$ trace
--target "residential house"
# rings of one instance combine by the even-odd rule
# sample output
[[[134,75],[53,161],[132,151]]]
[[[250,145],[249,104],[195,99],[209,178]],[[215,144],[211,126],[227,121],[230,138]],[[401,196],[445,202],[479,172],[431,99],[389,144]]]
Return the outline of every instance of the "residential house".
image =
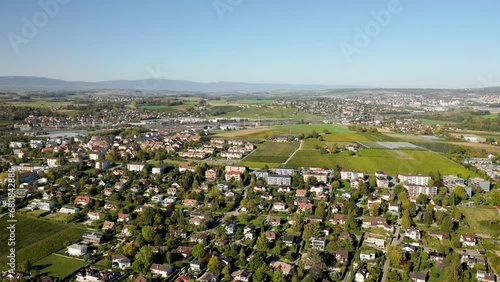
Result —
[[[252,273],[249,272],[245,270],[240,270],[232,273],[231,276],[235,282],[236,281],[249,282],[251,281]]]
[[[198,281],[203,282],[218,282],[220,279],[220,274],[212,272],[206,271],[199,279],[198,277]]]
[[[90,203],[91,199],[89,196],[76,196],[75,201],[74,199],[74,204],[77,205],[82,205],[86,206],[87,205]]]
[[[171,265],[153,263],[150,268],[150,270],[153,275],[157,275],[165,278],[166,277],[172,273],[174,268]]]
[[[365,268],[363,267],[361,268],[360,268],[355,272],[354,279],[355,282],[364,282],[370,275],[369,271]]]
[[[79,244],[73,244],[67,247],[67,251],[68,255],[73,256],[81,256],[85,255],[88,251],[88,249],[87,245]]]
[[[116,255],[112,255],[111,260],[112,258],[112,263],[113,267],[118,267],[116,268],[124,269],[130,267],[132,263],[131,259],[130,259],[124,255],[120,254]]]
[[[285,203],[281,202],[276,202],[275,204],[274,202],[272,209],[276,211],[285,211],[287,210],[286,205]]]
[[[371,250],[364,250],[366,251],[361,251],[359,256],[360,260],[374,260],[376,257],[376,252],[375,252]]]
[[[146,163],[134,162],[132,163],[128,163],[127,166],[127,170],[132,171],[140,172],[141,171],[146,167]]]
[[[427,271],[423,271],[419,272],[410,272],[410,278],[412,282],[425,282],[427,281],[428,273]]]
[[[471,247],[476,245],[476,236],[471,234],[461,234],[460,237],[460,242],[465,246]]]
[[[97,244],[102,244],[104,240],[104,235],[99,233],[91,232],[84,232],[84,234],[82,236],[83,241],[90,243]]]
[[[190,269],[195,272],[200,272],[205,269],[204,263],[200,261],[196,260],[192,260],[189,264],[190,265]]]
[[[270,267],[273,269],[280,269],[284,275],[288,275],[293,274],[294,270],[294,269],[293,265],[287,263],[282,261],[275,261],[270,263]]]
[[[327,241],[326,238],[322,237],[311,237],[310,239],[311,243],[311,247],[317,249],[321,251],[324,251],[326,246]]]
[[[404,183],[422,186],[427,186],[431,177],[429,176],[423,175],[403,174],[399,174],[398,177],[400,183]]]
[[[421,232],[417,229],[414,227],[409,227],[405,232],[405,237],[407,237],[414,240],[420,240],[421,236]]]
[[[331,253],[335,258],[336,262],[343,263],[343,264],[348,262],[349,258],[349,252],[346,250],[336,250]]]

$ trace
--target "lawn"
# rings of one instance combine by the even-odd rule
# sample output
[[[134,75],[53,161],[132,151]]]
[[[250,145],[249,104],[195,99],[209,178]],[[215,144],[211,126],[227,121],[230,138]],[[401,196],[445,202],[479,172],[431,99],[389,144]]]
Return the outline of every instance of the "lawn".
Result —
[[[488,236],[492,236],[500,234],[500,216],[497,211],[495,207],[469,207],[460,205],[456,207],[461,211],[470,227],[468,230],[462,230],[465,232],[472,232],[480,234],[484,237]]]
[[[321,167],[334,168],[337,164],[344,169],[360,170],[371,174],[379,169],[391,174],[402,173],[417,173],[426,174],[432,171],[439,171],[443,174],[460,174],[464,177],[469,176],[476,176],[474,173],[459,165],[436,153],[428,151],[395,150],[373,149],[360,150],[359,156],[347,156],[343,154],[322,154],[317,150],[299,150],[285,165],[296,168],[301,167]]]
[[[40,260],[33,264],[33,267],[38,270],[41,275],[46,275],[62,279],[70,275],[79,269],[87,265],[87,262],[77,259],[65,257],[58,255],[52,254]]]
[[[17,223],[16,224],[16,255],[18,261],[29,260],[32,262],[37,261],[64,247],[64,242],[74,242],[80,239],[84,231],[83,229],[66,224],[59,223],[54,221],[39,219],[19,214],[16,214]],[[7,266],[6,264],[7,260],[6,256],[10,247],[6,244],[0,244],[0,270],[5,270]],[[0,219],[0,242],[6,242],[9,236],[9,232],[3,232],[9,224],[6,215]]]
[[[271,141],[268,141],[261,144],[257,145],[258,147],[255,151],[248,155],[244,160],[250,162],[257,162],[282,163],[286,161],[289,157],[299,146],[299,142],[293,142],[279,143]]]

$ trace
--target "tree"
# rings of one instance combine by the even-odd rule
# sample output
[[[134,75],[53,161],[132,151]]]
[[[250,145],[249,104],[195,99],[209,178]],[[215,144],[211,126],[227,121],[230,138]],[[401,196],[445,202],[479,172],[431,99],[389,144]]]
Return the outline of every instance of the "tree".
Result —
[[[278,268],[273,271],[272,280],[272,282],[286,282],[285,277],[281,269]]]
[[[412,219],[411,221],[410,215],[408,210],[404,210],[403,213],[401,220],[401,227],[405,229],[409,228],[412,224]]]
[[[443,232],[449,232],[447,233],[453,232],[454,228],[454,222],[450,216],[445,216],[442,221],[440,226],[440,230]]]
[[[306,258],[305,263],[310,269],[309,268],[309,273],[313,278],[318,279],[322,277],[322,274],[326,266],[324,258],[320,252],[318,250],[314,249],[310,249],[307,254]]]
[[[453,189],[453,193],[459,198],[462,200],[465,200],[467,197],[468,196],[466,191],[465,191],[464,187],[460,186],[458,186]]]
[[[222,266],[220,261],[217,256],[212,256],[209,261],[207,266],[208,270],[208,271],[216,273],[220,273],[221,272],[221,268]]]
[[[19,271],[23,272],[24,273],[29,273],[32,269],[32,265],[30,261],[28,260],[26,260],[19,263]]]
[[[266,281],[267,277],[266,270],[266,266],[264,265],[262,265],[255,271],[252,277],[252,281],[257,282],[259,282]]]
[[[268,241],[266,237],[264,232],[262,232],[260,236],[258,238],[256,244],[257,251],[261,252],[265,252],[267,251],[269,247],[268,245]]]
[[[394,245],[396,246],[390,246],[389,245],[387,254],[389,260],[393,266],[399,266],[404,257],[404,255],[402,251],[400,246]]]
[[[491,200],[492,205],[496,205],[496,206],[500,205],[500,190],[498,189],[496,189],[489,192],[490,198],[490,202]],[[500,183],[499,181],[498,183]]]
[[[317,184],[318,182],[317,178],[314,176],[310,176],[307,178],[307,182],[308,186],[313,186]]]
[[[430,227],[433,222],[434,218],[433,217],[433,212],[432,207],[428,206],[424,214],[423,219],[423,223],[428,227]]]
[[[275,244],[275,245],[271,251],[271,254],[277,257],[281,256],[282,251],[283,249],[283,245],[282,240],[277,240]]]
[[[151,242],[154,240],[155,234],[154,228],[151,226],[144,226],[141,231],[142,236],[146,242]]]
[[[446,281],[454,282],[458,282],[462,280],[461,269],[460,263],[454,262],[449,266],[445,268],[445,271]]]
[[[321,229],[319,223],[314,221],[312,221],[310,222],[304,226],[304,238],[307,239],[311,238],[312,237],[319,236],[321,233]]]
[[[192,248],[192,255],[197,259],[198,259],[202,258],[205,254],[205,250],[203,244],[199,243]]]
[[[132,268],[137,272],[142,274],[146,274],[148,271],[150,267],[153,262],[153,258],[154,252],[152,247],[148,246],[143,246],[135,256],[135,259],[133,263]]]

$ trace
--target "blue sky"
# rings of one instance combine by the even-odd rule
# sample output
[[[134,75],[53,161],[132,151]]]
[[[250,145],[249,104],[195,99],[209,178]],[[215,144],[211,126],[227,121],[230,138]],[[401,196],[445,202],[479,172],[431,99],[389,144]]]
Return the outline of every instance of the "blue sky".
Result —
[[[48,18],[47,25],[38,27],[31,39],[23,36],[23,18],[34,24],[33,16],[45,13],[39,1],[50,3],[58,0],[0,0],[0,75],[29,75],[72,80],[96,81],[116,79],[141,79],[150,76],[148,69],[156,69],[170,78],[207,82],[212,81],[226,81],[374,86],[385,87],[436,87],[457,88],[500,85],[500,16],[500,1],[462,0],[399,0],[399,13],[393,13],[387,7],[392,0],[189,0],[165,1],[72,0],[65,4],[59,4],[59,11]],[[370,44],[360,45],[355,43],[356,29],[364,30],[369,26],[379,25],[380,29],[368,36]],[[371,13],[383,10],[392,16],[385,27],[376,21]],[[340,45],[356,48],[357,52],[347,59]],[[230,9],[218,13],[214,4]]]

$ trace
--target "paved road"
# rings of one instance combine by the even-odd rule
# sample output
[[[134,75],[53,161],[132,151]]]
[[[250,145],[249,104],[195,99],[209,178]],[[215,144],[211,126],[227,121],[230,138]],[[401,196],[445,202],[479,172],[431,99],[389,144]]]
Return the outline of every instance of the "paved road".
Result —
[[[394,237],[391,240],[390,246],[398,245],[401,243],[400,232],[400,226],[399,224],[396,228]],[[388,257],[386,257],[386,258],[383,269],[383,275],[381,281],[381,282],[385,282],[387,280],[387,276],[389,271],[389,267],[390,263]]]

